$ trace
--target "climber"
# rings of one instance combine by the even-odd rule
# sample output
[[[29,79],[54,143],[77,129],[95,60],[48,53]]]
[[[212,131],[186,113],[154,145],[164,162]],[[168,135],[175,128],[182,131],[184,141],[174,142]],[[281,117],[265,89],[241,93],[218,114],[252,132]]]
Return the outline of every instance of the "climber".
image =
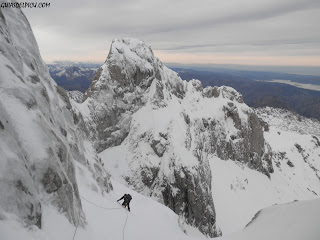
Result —
[[[116,201],[118,202],[123,199],[124,199],[123,203],[122,204],[125,208],[127,207],[129,212],[130,212],[130,208],[129,204],[132,199],[132,198],[130,194],[124,194],[123,197],[122,197],[118,200]]]

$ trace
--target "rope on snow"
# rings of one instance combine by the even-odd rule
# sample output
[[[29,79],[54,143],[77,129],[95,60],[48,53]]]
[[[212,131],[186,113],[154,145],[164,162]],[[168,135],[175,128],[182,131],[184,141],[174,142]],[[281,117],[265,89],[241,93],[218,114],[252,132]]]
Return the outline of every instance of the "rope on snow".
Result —
[[[122,209],[122,207],[118,208],[108,208],[100,206],[88,200],[80,195],[81,198],[95,206],[106,210],[109,210]],[[126,212],[126,218],[125,223],[123,229],[123,240],[125,239],[124,236],[126,224],[127,224],[128,214],[127,209]],[[75,230],[72,240],[74,240],[76,235],[77,230],[79,225],[79,220],[80,216],[79,215],[78,222],[78,223]]]

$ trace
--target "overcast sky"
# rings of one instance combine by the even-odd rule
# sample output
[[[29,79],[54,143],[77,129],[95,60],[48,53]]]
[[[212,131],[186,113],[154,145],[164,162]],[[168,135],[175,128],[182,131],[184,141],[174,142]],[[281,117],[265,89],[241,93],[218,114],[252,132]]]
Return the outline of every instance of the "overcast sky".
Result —
[[[191,63],[208,63],[258,65],[283,65],[320,66],[320,0],[175,0],[79,0],[75,1],[57,0],[44,0],[52,3],[48,9],[24,9],[38,42],[42,56],[46,61],[65,60],[103,62],[106,58],[113,38],[130,37],[140,38],[153,48],[156,55],[164,62]]]

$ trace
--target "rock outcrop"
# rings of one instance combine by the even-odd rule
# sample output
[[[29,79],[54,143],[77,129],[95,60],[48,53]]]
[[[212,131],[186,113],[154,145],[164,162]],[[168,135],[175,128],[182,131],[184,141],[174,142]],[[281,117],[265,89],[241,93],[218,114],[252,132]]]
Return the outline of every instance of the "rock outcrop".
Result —
[[[75,90],[71,91],[68,91],[67,93],[69,98],[72,99],[78,103],[82,103],[83,97],[83,93],[79,91]]]
[[[113,41],[110,52],[104,65],[96,73],[88,90],[83,97],[87,102],[92,114],[91,122],[88,126],[92,133],[92,138],[95,142],[96,150],[101,151],[109,147],[119,145],[129,133],[129,128],[132,114],[146,104],[147,98],[144,96],[146,91],[148,92],[152,83],[155,79],[159,80],[159,87],[161,88],[161,76],[160,72],[164,66],[153,54],[151,48],[146,45],[141,41],[128,39],[116,40]],[[161,90],[159,90],[160,96],[161,98]]]

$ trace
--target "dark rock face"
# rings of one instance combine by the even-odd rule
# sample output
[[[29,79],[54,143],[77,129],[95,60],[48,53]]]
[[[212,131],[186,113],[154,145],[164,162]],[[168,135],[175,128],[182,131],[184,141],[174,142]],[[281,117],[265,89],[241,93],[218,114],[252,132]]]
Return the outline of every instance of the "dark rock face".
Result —
[[[123,39],[121,40],[114,40],[106,61],[103,67],[99,68],[88,90],[84,95],[84,100],[89,100],[89,107],[93,115],[92,121],[87,125],[92,133],[91,137],[95,144],[97,151],[101,151],[109,147],[119,145],[127,136],[129,132],[129,128],[132,114],[146,104],[147,99],[144,95],[154,81],[156,82],[156,93],[153,99],[160,103],[162,98],[163,85],[160,80],[162,78],[158,68],[162,68],[162,63],[154,57],[151,48],[145,45],[142,41],[131,44],[129,39]],[[139,65],[134,61],[137,59],[130,59],[125,53],[131,50],[141,62]],[[181,89],[176,92],[181,94]]]
[[[147,187],[150,196],[161,199],[163,203],[184,219],[185,222],[199,229],[204,234],[210,237],[220,236],[221,232],[216,224],[216,215],[211,190],[211,173],[208,160],[202,153],[200,144],[193,152],[198,162],[193,168],[181,165],[182,158],[174,154],[168,158],[168,153],[172,151],[173,145],[170,139],[173,136],[168,136],[161,134],[163,136],[161,140],[156,140],[150,139],[150,134],[146,134],[138,141],[151,141],[150,144],[156,156],[164,161],[168,161],[165,166],[161,162],[159,166],[151,167],[142,162],[139,169],[132,169],[132,173],[124,178],[128,183],[138,190]],[[158,145],[167,147],[160,153],[156,147]],[[163,168],[167,169],[164,173]]]
[[[320,143],[319,139],[315,136],[312,136],[314,140],[314,142],[316,146],[316,147],[320,147]]]
[[[160,142],[162,141],[157,140],[153,140],[151,146],[156,154],[160,157],[162,157],[166,149],[164,145]]]
[[[62,184],[62,180],[59,175],[50,168],[48,168],[43,177],[42,182],[44,186],[47,193],[50,193],[58,191],[61,188]]]
[[[20,180],[18,180],[15,186],[19,196],[27,200],[24,211],[26,211],[25,214],[25,220],[28,224],[32,225],[35,225],[39,228],[41,228],[41,217],[42,219],[41,204],[38,202],[34,202],[32,198],[33,198],[34,191],[30,189]]]
[[[163,187],[162,193],[164,204],[180,215],[184,217],[187,223],[196,227],[203,233],[210,237],[215,237],[221,235],[221,232],[217,229],[216,224],[215,211],[211,191],[204,192],[203,189],[211,189],[211,174],[208,168],[200,167],[197,174],[190,173],[188,169],[182,168],[178,170],[174,170],[175,182],[172,184],[168,184],[169,180]],[[179,189],[179,192],[174,192],[174,189]]]
[[[241,125],[241,122],[237,108],[234,106],[232,102],[229,102],[228,105],[228,107],[224,106],[223,111],[224,109],[226,118],[230,117],[233,120],[235,128],[238,129],[240,129]]]
[[[72,108],[72,106],[71,106],[69,98],[67,94],[66,90],[65,90],[61,87],[60,86],[56,86],[57,90],[57,91],[60,95],[66,104],[67,109],[71,110]]]
[[[204,234],[210,237],[220,236],[221,232],[216,224],[216,215],[213,202],[211,188],[211,172],[208,160],[205,153],[201,142],[193,141],[192,144],[196,145],[192,152],[193,167],[187,166],[182,163],[187,160],[178,155],[178,152],[174,152],[175,147],[172,134],[160,132],[157,140],[153,139],[151,132],[147,132],[136,137],[131,133],[126,140],[126,144],[133,146],[143,142],[150,144],[151,152],[146,155],[150,156],[154,155],[159,159],[159,163],[154,163],[152,167],[146,162],[140,160],[141,158],[139,148],[135,149],[132,158],[138,162],[133,165],[140,168],[133,168],[131,173],[125,176],[125,180],[136,189],[149,189],[145,194],[157,198],[176,213],[187,223],[197,228]],[[189,118],[182,114],[181,117],[187,119]],[[132,132],[136,132],[134,125]],[[157,161],[152,157],[153,161]],[[191,124],[189,119],[188,123]]]
[[[222,159],[230,159],[247,164],[251,168],[257,170],[269,176],[269,173],[273,173],[271,148],[265,143],[262,128],[258,118],[254,112],[248,114],[248,123],[247,127],[241,126],[241,121],[236,109],[231,110],[225,107],[226,118],[231,118],[234,123],[234,127],[239,130],[236,135],[231,135],[229,140],[227,140],[227,134],[222,127],[222,123],[213,119],[208,119],[204,122],[196,122],[197,126],[196,131],[199,136],[205,136],[198,139],[202,139],[203,150],[207,153],[216,155]]]
[[[102,67],[100,67],[95,74],[89,87],[89,89],[85,92],[83,101],[85,101],[88,97],[92,96],[93,93],[95,88],[95,85],[99,79],[101,75],[102,69]]]

